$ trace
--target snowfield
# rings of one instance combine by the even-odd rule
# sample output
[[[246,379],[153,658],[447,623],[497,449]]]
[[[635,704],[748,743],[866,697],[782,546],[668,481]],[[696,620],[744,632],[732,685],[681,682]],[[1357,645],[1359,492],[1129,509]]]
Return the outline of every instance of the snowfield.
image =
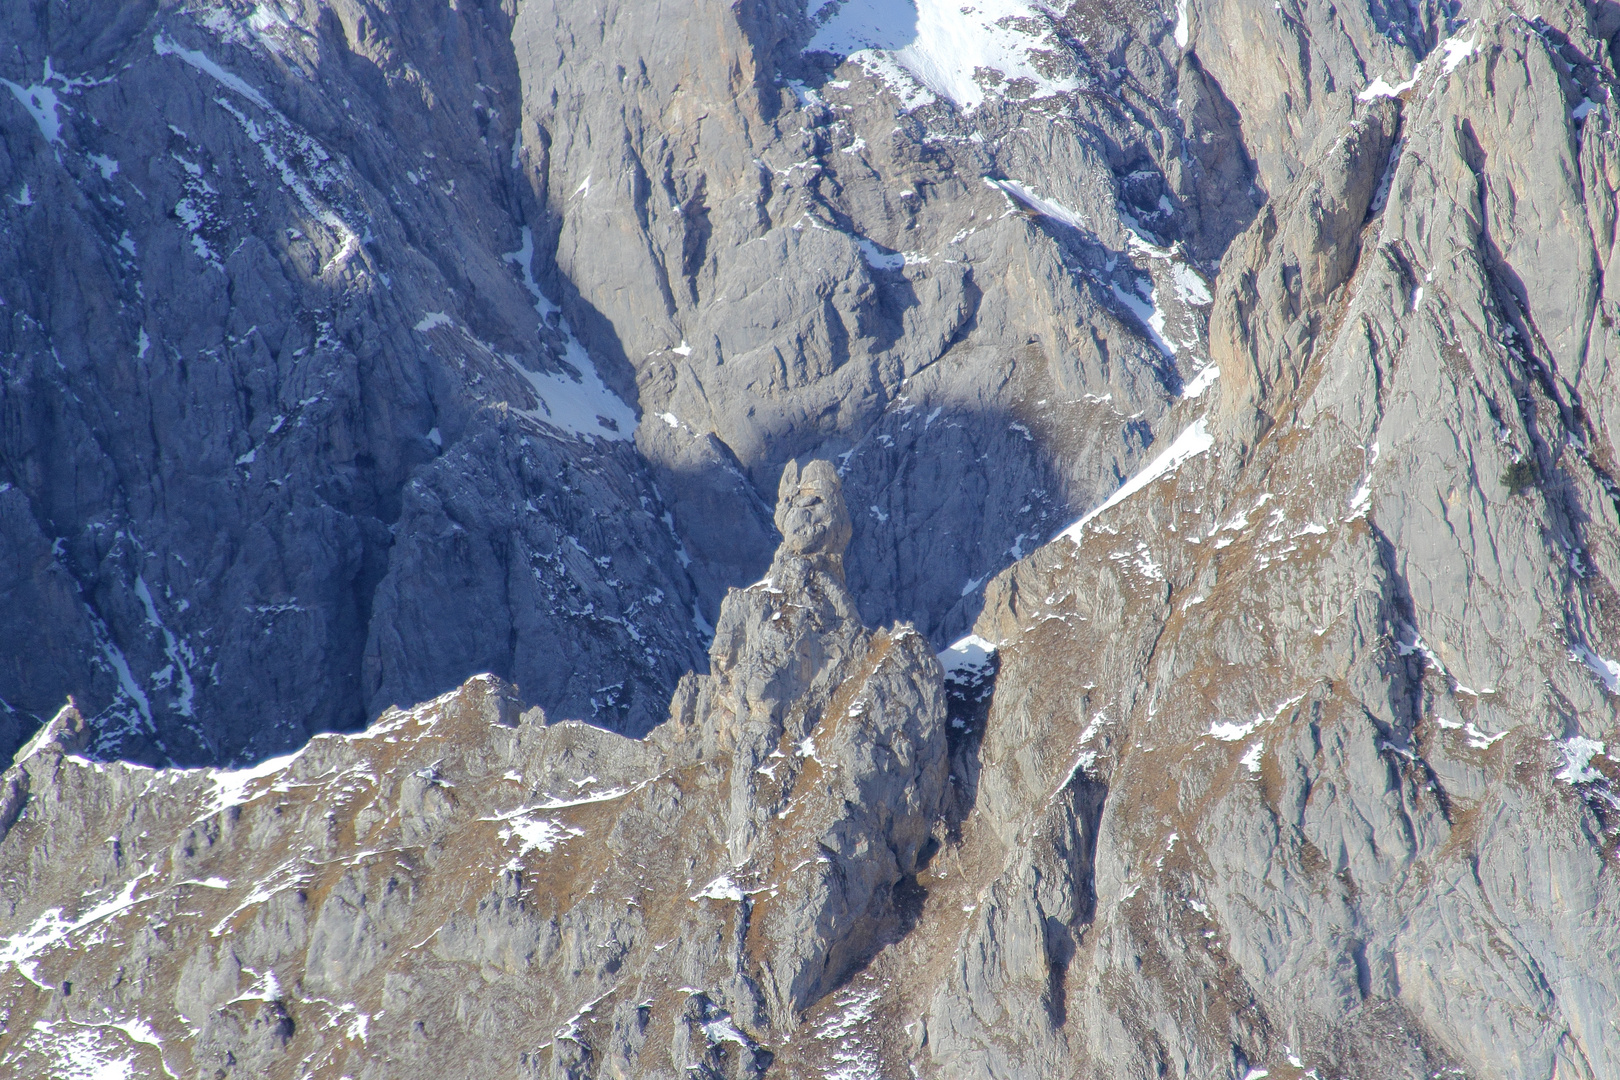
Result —
[[[1054,21],[1042,6],[1010,0],[980,0],[972,5],[950,0],[845,0],[824,22],[806,50],[850,57],[886,82],[910,109],[943,97],[964,110],[976,109],[993,92],[1019,97],[1039,97],[1076,89],[1076,79],[1052,74],[1052,66],[1040,62],[1057,43]]]

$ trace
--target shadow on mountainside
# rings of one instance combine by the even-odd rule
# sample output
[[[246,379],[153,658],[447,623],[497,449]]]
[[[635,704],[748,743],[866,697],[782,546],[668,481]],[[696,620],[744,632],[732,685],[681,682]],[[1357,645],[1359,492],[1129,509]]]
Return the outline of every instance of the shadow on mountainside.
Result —
[[[0,756],[8,756],[73,694],[97,729],[92,755],[155,764],[249,764],[296,748],[318,732],[360,729],[387,707],[427,700],[486,670],[513,682],[550,713],[638,736],[662,720],[680,674],[706,667],[707,634],[726,589],[755,581],[776,545],[766,484],[789,457],[824,456],[839,463],[854,520],[849,584],[869,625],[911,620],[939,649],[973,625],[988,581],[1112,492],[1155,442],[1151,422],[1081,398],[1053,344],[968,348],[972,321],[893,398],[837,429],[767,432],[764,461],[743,461],[713,435],[694,453],[656,462],[630,441],[543,435],[504,395],[505,365],[554,368],[517,260],[524,221],[542,235],[532,271],[590,347],[604,382],[628,399],[634,376],[610,321],[576,294],[544,253],[547,216],[515,170],[454,165],[449,147],[510,145],[515,119],[487,106],[460,117],[412,112],[411,91],[388,80],[390,56],[355,53],[337,25],[322,25],[322,45],[345,57],[313,85],[265,68],[254,51],[213,41],[173,13],[122,12],[129,45],[110,44],[90,10],[23,34],[75,73],[117,67],[118,92],[176,123],[119,123],[117,140],[79,118],[104,102],[79,86],[58,153],[20,107],[0,112],[18,150],[0,166],[0,188],[33,191],[34,206],[7,204],[0,278],[34,283],[6,300],[20,315],[0,328]],[[470,23],[442,11],[378,24],[378,40],[400,51],[439,37],[454,43],[446,76],[518,100],[522,94],[507,16],[485,11]],[[328,154],[331,213],[371,222],[342,267],[312,243],[307,211],[264,161],[266,131]],[[1173,400],[1177,376],[1148,348],[1107,360]],[[441,179],[405,185],[390,173],[402,140],[411,140]],[[883,334],[897,329],[910,282],[882,273]],[[30,250],[58,250],[84,272],[59,278],[34,272]],[[195,236],[161,206],[210,205]],[[446,230],[464,196],[500,211]],[[212,48],[234,84],[182,59]],[[257,110],[251,126],[195,90],[200,78],[236,111]],[[324,109],[347,90],[357,103],[347,119]],[[116,151],[126,166],[111,174],[94,157]],[[114,195],[139,179],[144,201]]]

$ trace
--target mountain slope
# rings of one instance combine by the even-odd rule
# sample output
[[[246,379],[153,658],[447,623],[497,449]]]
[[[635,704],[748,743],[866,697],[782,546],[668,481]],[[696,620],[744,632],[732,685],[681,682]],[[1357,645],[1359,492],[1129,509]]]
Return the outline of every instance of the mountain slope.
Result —
[[[176,457],[176,478],[118,467],[124,414],[158,378],[74,342],[46,316],[78,287],[25,280],[29,314],[12,319],[5,436],[11,594],[54,614],[13,623],[3,693],[55,719],[0,782],[0,1060],[25,1071],[92,1059],[114,1074],[1592,1078],[1620,1072],[1620,388],[1612,369],[1619,144],[1612,5],[596,5],[536,2],[435,15],[434,32],[384,8],[137,11],[142,36],[33,23],[21,40],[90,60],[131,48],[216,96],[192,105],[248,139],[337,95],[379,164],[433,146],[427,180],[366,179],[361,150],[345,149],[354,192],[381,193],[334,295],[375,305],[378,335],[346,417],[375,433],[281,452],[263,410],[202,424],[256,497],[330,522],[328,638],[303,631],[244,652],[267,691],[224,667],[204,683],[202,631],[227,639],[228,604],[187,604],[125,521],[87,510],[123,498],[122,512],[210,542],[232,520],[273,544],[295,527],[194,497],[209,512],[154,509],[152,493],[207,475],[205,454]],[[105,171],[89,157],[95,93],[57,73],[17,86],[10,215],[44,212],[65,236],[118,203],[73,202],[62,178]],[[400,494],[364,503],[329,479],[370,450]],[[181,149],[163,206],[228,190]],[[183,213],[131,239],[138,253],[163,243],[208,271]],[[265,556],[202,563],[228,595]],[[308,220],[315,280],[347,248]],[[82,433],[72,462],[46,452],[53,423]],[[245,771],[174,768],[296,750]],[[380,555],[344,531],[386,526]]]

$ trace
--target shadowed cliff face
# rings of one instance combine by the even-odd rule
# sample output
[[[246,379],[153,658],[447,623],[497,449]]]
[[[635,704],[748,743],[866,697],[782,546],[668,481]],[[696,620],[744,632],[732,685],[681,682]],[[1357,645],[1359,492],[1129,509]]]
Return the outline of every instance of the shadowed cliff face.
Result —
[[[789,459],[832,459],[849,487],[857,603],[872,620],[910,619],[939,646],[968,629],[987,580],[1113,488],[1147,451],[1177,395],[1207,369],[1202,330],[1212,260],[1254,211],[1234,116],[1205,78],[1166,51],[1157,13],[1074,11],[1056,23],[995,23],[988,39],[1023,66],[1057,63],[1051,94],[967,72],[973,108],[941,96],[895,118],[905,83],[861,76],[811,14],[792,5],[400,7],[317,2],[245,6],[222,1],[7,12],[0,262],[8,318],[0,329],[0,589],[0,746],[14,747],[74,693],[101,757],[194,763],[256,760],[493,671],[557,714],[636,734],[656,723],[681,672],[699,667],[725,589],[757,579],[775,550],[770,487]],[[931,22],[916,40],[949,60]]]
[[[54,715],[0,782],[0,1071],[48,1072],[73,1059],[172,1075],[1045,1077],[1608,1077],[1620,1070],[1614,1031],[1620,657],[1620,384],[1614,374],[1617,6],[1140,4],[583,5],[558,1],[507,8],[183,5],[15,13],[2,75],[0,402],[0,707],[16,741]],[[150,769],[113,758],[212,764],[304,748],[246,771]]]

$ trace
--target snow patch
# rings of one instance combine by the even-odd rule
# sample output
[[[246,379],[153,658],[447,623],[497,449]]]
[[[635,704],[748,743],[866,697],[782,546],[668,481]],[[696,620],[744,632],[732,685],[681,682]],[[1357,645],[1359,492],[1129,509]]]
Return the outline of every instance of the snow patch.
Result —
[[[227,71],[200,51],[186,49],[168,39],[160,32],[153,37],[153,52],[159,56],[174,56],[252,102],[265,111],[275,113],[270,104],[258,91],[239,77]]]
[[[1234,742],[1242,740],[1262,725],[1274,721],[1290,708],[1304,699],[1305,693],[1300,693],[1277,703],[1269,716],[1257,713],[1251,720],[1241,724],[1231,721],[1215,722],[1205,734],[1222,741]]]
[[[898,252],[885,252],[869,239],[857,236],[856,241],[866,263],[875,270],[898,270],[903,268],[907,261],[906,255]]]
[[[186,717],[192,717],[195,689],[188,667],[196,663],[196,654],[188,643],[178,638],[166,626],[157,613],[151,593],[143,577],[138,575],[135,584],[135,592],[145,609],[148,625],[160,632],[164,639],[165,655],[178,671],[180,681],[179,696],[174,703],[175,711]],[[244,463],[239,458],[237,464]]]
[[[205,773],[214,787],[209,803],[199,817],[206,817],[233,806],[244,804],[254,798],[247,792],[256,782],[273,776],[293,763],[302,752],[301,750],[264,761],[256,765],[237,770],[205,769]]]
[[[1420,77],[1423,64],[1419,63],[1414,69],[1412,76],[1403,82],[1392,86],[1381,77],[1376,79],[1356,95],[1359,101],[1367,102],[1382,97],[1395,98],[1415,86]]]
[[[1106,501],[1093,509],[1057,535],[1080,544],[1085,525],[1105,511],[1115,506],[1160,478],[1171,473],[1187,461],[1209,450],[1215,443],[1207,428],[1207,417],[1200,417],[1180,434],[1173,443],[1150,464],[1125,483]]]
[[[1597,654],[1583,644],[1576,643],[1571,650],[1571,659],[1577,659],[1584,663],[1599,680],[1610,694],[1620,694],[1620,663]]]
[[[334,211],[320,202],[311,186],[323,190],[343,175],[341,169],[324,147],[270,106],[267,100],[243,80],[223,69],[201,53],[176,47],[158,34],[154,39],[154,51],[159,55],[175,55],[261,108],[271,119],[267,125],[253,119],[222,96],[212,100],[234,117],[250,140],[258,146],[266,167],[276,174],[308,213],[334,234],[338,250],[320,267],[319,274],[324,277],[331,269],[343,267],[361,248],[360,236]],[[293,166],[294,159],[311,174],[306,178]]]
[[[689,898],[694,902],[701,899],[710,899],[742,902],[746,896],[740,887],[729,874],[720,874],[701,890]]]
[[[975,634],[970,634],[953,643],[937,655],[949,680],[962,681],[965,676],[968,681],[975,681],[987,673],[992,663],[997,648],[996,644]]]
[[[1370,507],[1372,470],[1378,459],[1380,451],[1379,444],[1376,440],[1366,450],[1366,463],[1365,472],[1361,481],[1349,500],[1350,516],[1345,519],[1346,522],[1353,521],[1365,515]]]
[[[1470,56],[1475,53],[1477,46],[1477,35],[1463,42],[1456,39],[1449,39],[1441,43],[1443,51],[1442,74],[1450,74]]]
[[[1591,758],[1605,753],[1605,746],[1603,742],[1577,736],[1558,741],[1557,745],[1564,759],[1564,767],[1555,774],[1555,779],[1571,784],[1589,783],[1604,779],[1603,773],[1590,767]]]
[[[1055,220],[1077,230],[1084,230],[1086,226],[1082,215],[1058,202],[1041,197],[1024,184],[1011,180],[986,178],[985,184],[1002,191],[1014,205],[1015,209],[1027,210]]]
[[[1213,723],[1206,734],[1221,741],[1235,742],[1244,739],[1255,730],[1264,721],[1258,716],[1252,720],[1241,724],[1227,721]]]
[[[134,677],[124,653],[109,637],[97,634],[105,660],[116,674],[122,693],[134,703],[149,728],[153,728],[153,718],[149,699]]]
[[[98,1027],[79,1025],[72,1021],[54,1021],[37,1020],[26,1039],[55,1061],[50,1075],[54,1080],[131,1080],[135,1075],[134,1056],[107,1047],[105,1036]]]
[[[584,835],[584,831],[553,819],[541,819],[534,817],[527,811],[520,811],[500,817],[480,820],[505,821],[498,835],[503,842],[516,841],[520,844],[516,857],[522,857],[532,851],[548,854],[569,838]]]
[[[1178,297],[1184,303],[1196,306],[1206,306],[1213,303],[1213,297],[1205,281],[1195,270],[1183,263],[1176,262],[1172,267],[1171,273]]]
[[[425,333],[437,327],[454,324],[454,320],[443,312],[432,312],[427,314],[413,326],[415,331]]]
[[[600,791],[569,798],[550,796],[536,807],[537,809],[552,810],[612,801],[622,797],[632,789],[621,787],[613,787]],[[587,782],[595,781],[592,776]]]
[[[57,109],[62,108],[56,90],[48,85],[53,76],[50,60],[46,59],[44,70],[44,82],[24,87],[12,81],[0,78],[0,82],[5,85],[34,120],[47,143],[62,143],[62,125]]]
[[[269,1001],[278,1000],[282,995],[282,989],[273,970],[267,970],[246,990],[233,999],[231,1003],[250,1000]],[[252,974],[258,974],[251,969],[243,966],[242,970]]]
[[[1123,289],[1118,284],[1112,284],[1111,288],[1116,298],[1134,314],[1147,331],[1149,337],[1164,355],[1173,358],[1177,351],[1177,345],[1165,337],[1166,315],[1158,300],[1158,288],[1152,287],[1149,300],[1145,301],[1134,292]]]
[[[1214,364],[1210,363],[1199,369],[1191,380],[1184,384],[1181,397],[1185,399],[1196,399],[1209,389],[1220,376],[1220,368]]]
[[[540,406],[534,410],[515,409],[519,414],[569,434],[619,441],[632,439],[637,422],[634,410],[603,383],[596,365],[572,331],[559,306],[545,296],[531,273],[534,244],[531,227],[522,227],[522,247],[502,257],[518,266],[541,318],[562,336],[564,359],[579,375],[577,379],[563,373],[531,371],[512,360],[511,367],[528,382]]]
[[[223,272],[223,264],[201,233],[205,212],[190,197],[179,200],[174,207],[175,216],[184,224],[191,233],[191,243],[195,253],[206,262]]]
[[[702,1029],[709,1043],[716,1046],[726,1042],[747,1048],[750,1044],[749,1040],[733,1025],[729,1014],[702,1024]]]
[[[973,110],[989,96],[1041,97],[1076,89],[1079,83],[1072,75],[1052,76],[1040,69],[1060,44],[1057,25],[1043,6],[1012,0],[977,0],[972,5],[955,0],[848,0],[830,7],[806,51],[846,56],[889,85],[909,111],[942,96],[964,110]]]
[[[92,906],[74,920],[63,919],[61,907],[50,909],[42,913],[29,928],[0,941],[0,971],[12,965],[26,978],[42,989],[55,990],[39,980],[36,973],[38,957],[67,941],[73,933],[119,914],[153,897],[149,895],[137,898],[134,894],[139,882],[157,871],[149,870],[128,881],[121,892]]]

